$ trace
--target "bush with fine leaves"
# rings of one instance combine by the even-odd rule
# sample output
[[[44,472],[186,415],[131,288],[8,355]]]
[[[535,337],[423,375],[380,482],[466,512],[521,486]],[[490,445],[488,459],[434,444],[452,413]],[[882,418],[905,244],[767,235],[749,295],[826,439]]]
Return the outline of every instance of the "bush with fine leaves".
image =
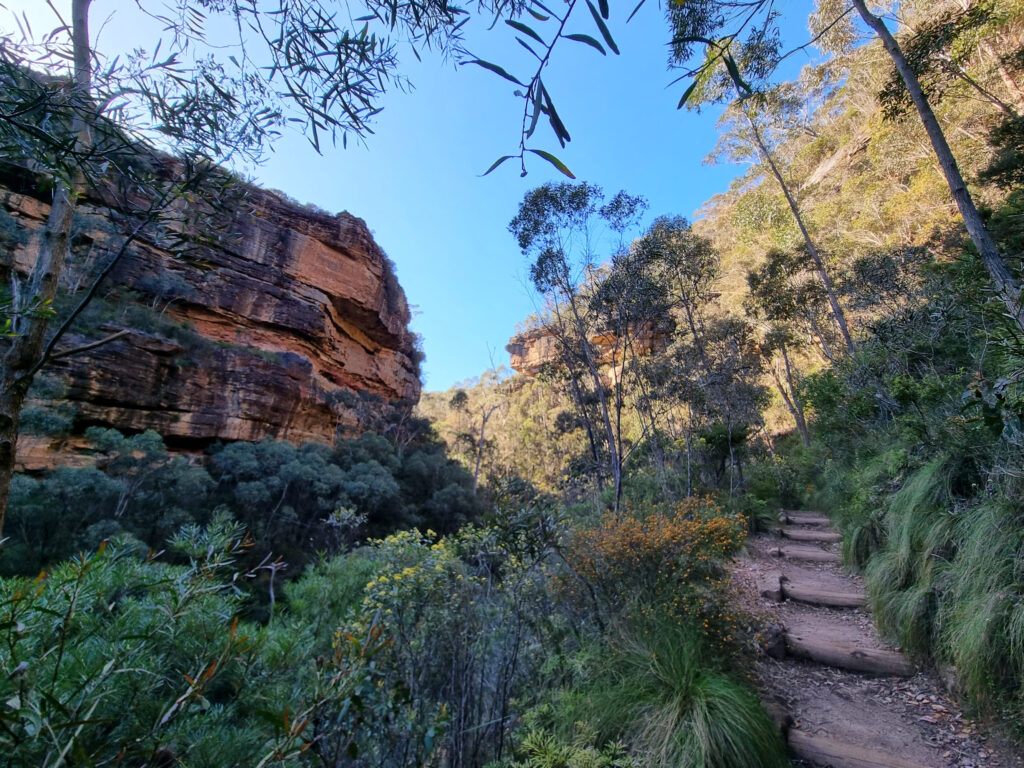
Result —
[[[236,569],[247,544],[238,525],[218,516],[207,529],[187,528],[172,543],[189,564],[180,566],[144,559],[115,544],[68,562],[34,580],[0,579],[0,625],[5,639],[0,664],[0,748],[11,765],[132,765],[189,767],[338,765],[330,756],[347,756],[357,733],[387,708],[388,695],[371,660],[387,644],[377,627],[371,626],[361,635],[318,637],[307,620],[287,614],[263,627],[239,619],[245,600],[236,584],[250,574]]]
[[[95,450],[96,467],[63,467],[39,476],[18,475],[14,479],[5,533],[11,538],[0,551],[0,574],[33,574],[79,552],[92,551],[105,539],[128,536],[138,549],[160,551],[181,525],[205,525],[216,511],[226,511],[243,524],[254,542],[248,560],[252,565],[269,556],[287,562],[289,575],[298,575],[318,552],[336,553],[357,540],[411,527],[431,527],[446,534],[481,515],[481,504],[472,491],[472,478],[459,464],[447,458],[442,445],[427,439],[401,447],[371,432],[330,446],[310,443],[298,446],[282,441],[238,442],[212,448],[208,460],[198,465],[170,453],[155,431],[128,436],[111,429],[92,428],[86,432]]]

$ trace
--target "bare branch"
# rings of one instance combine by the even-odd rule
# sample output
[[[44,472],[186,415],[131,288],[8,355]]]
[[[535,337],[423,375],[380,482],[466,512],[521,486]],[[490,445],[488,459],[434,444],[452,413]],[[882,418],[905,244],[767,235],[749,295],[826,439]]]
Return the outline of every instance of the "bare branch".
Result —
[[[123,329],[102,339],[80,346],[58,352],[51,353],[48,358],[50,361],[71,356],[94,349],[112,342],[129,335],[131,331],[128,329]]]

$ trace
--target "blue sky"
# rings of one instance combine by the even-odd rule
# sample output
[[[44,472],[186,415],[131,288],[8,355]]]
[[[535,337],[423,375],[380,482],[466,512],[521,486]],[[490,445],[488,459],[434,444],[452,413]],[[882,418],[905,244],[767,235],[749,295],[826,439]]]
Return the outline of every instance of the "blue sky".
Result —
[[[506,228],[526,190],[545,182],[565,179],[538,157],[529,164],[529,175],[521,179],[513,160],[487,177],[479,176],[497,157],[517,151],[522,103],[512,95],[515,86],[476,66],[457,67],[426,55],[422,63],[405,55],[403,70],[416,86],[412,92],[389,92],[365,146],[327,147],[319,156],[301,135],[285,135],[262,166],[248,170],[260,183],[331,211],[346,210],[364,220],[397,267],[398,277],[414,310],[413,329],[422,335],[426,355],[424,389],[437,390],[480,374],[492,365],[508,364],[504,346],[519,321],[535,310],[535,300],[525,286],[525,261]],[[564,150],[543,126],[530,145],[556,152],[580,179],[602,186],[609,195],[620,189],[648,198],[650,218],[664,214],[692,215],[709,196],[725,189],[737,168],[704,166],[701,161],[715,143],[715,115],[675,110],[684,84],[667,87],[675,75],[666,71],[668,33],[656,0],[650,0],[628,26],[623,23],[635,3],[612,3],[611,27],[622,55],[604,57],[583,45],[564,40],[544,81],[573,139]],[[528,72],[528,55],[514,43],[512,30],[503,27],[488,31],[477,27],[468,34],[473,51],[515,73]],[[102,31],[101,49],[134,36],[115,13]],[[94,0],[94,19],[131,7],[132,0]],[[800,37],[808,9],[803,1],[791,4],[789,33]],[[7,6],[41,13],[42,0],[7,0]],[[582,18],[570,31],[597,35],[590,18]],[[130,45],[153,45],[137,36]]]

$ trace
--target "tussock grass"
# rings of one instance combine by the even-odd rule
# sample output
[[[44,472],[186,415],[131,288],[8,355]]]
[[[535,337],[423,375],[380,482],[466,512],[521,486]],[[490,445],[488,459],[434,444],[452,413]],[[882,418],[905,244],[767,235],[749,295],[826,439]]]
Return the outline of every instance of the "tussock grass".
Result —
[[[811,501],[813,507],[828,510],[833,522],[843,533],[842,554],[845,561],[859,568],[864,567],[871,556],[880,548],[886,537],[885,522],[885,503],[876,489],[895,472],[895,468],[904,457],[903,451],[887,450],[875,455],[869,454],[856,471],[838,462],[826,462],[820,474],[820,487],[816,489]]]
[[[882,631],[916,657],[955,667],[960,689],[985,712],[1001,711],[1011,723],[1024,715],[1024,500],[995,486],[971,499],[962,496],[964,467],[970,463],[969,445],[950,445],[919,467],[908,471],[905,450],[885,446],[881,437],[850,465],[837,465],[822,473],[819,497],[833,508],[833,518],[844,533],[843,549],[845,561],[863,568],[874,615]]]
[[[776,729],[753,692],[744,685],[704,662],[709,657],[698,630],[669,620],[657,620],[626,637],[609,662],[606,672],[596,683],[587,701],[591,721],[606,740],[624,736],[643,765],[653,768],[779,768],[789,765]]]
[[[955,548],[953,534],[954,517],[947,511],[951,502],[949,493],[950,459],[944,455],[922,466],[909,476],[901,488],[891,496],[885,516],[885,544],[879,553],[868,563],[865,576],[871,602],[881,629],[898,640],[904,649],[919,656],[928,656],[932,651],[937,605],[936,590],[941,587],[941,574],[948,568],[949,558]]]
[[[1024,510],[1004,499],[988,501],[963,513],[957,521],[956,532],[959,549],[950,569],[950,587],[941,605],[938,619],[942,657],[956,667],[962,687],[982,703],[993,706],[999,692],[1010,692],[1018,710],[1024,705],[1024,527]]]

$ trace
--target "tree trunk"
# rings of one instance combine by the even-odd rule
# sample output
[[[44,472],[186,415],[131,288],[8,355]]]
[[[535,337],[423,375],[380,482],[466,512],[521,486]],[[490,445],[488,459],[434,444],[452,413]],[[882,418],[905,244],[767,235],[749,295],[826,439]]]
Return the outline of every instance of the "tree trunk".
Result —
[[[84,186],[84,175],[79,171],[73,175],[73,181],[70,185],[57,178],[53,200],[27,290],[16,310],[28,312],[20,319],[18,332],[0,363],[0,538],[2,536],[16,457],[20,413],[33,378],[33,370],[45,347],[48,316],[43,310],[50,307],[56,295],[60,277],[66,261],[77,198]],[[75,138],[76,154],[85,154],[92,145],[91,124],[90,119],[92,79],[88,16],[91,0],[72,0],[72,27],[74,82],[70,97],[73,116],[71,125]]]
[[[594,464],[596,489],[599,497],[603,484],[600,456],[593,425],[588,414],[569,345],[569,337],[561,311],[555,301],[554,314],[556,318],[562,357],[569,375],[570,393],[576,406],[583,423]]]
[[[782,344],[781,349],[785,370],[788,387],[790,391],[796,418],[797,426],[801,434],[804,445],[810,446],[809,431],[806,421],[803,404],[800,398],[793,379],[793,374],[786,346]]]
[[[621,479],[622,469],[620,455],[617,449],[617,439],[612,426],[608,402],[596,360],[593,354],[587,332],[586,325],[583,321],[577,306],[575,293],[571,290],[567,290],[570,305],[579,335],[585,363],[590,374],[594,385],[608,442],[609,460],[609,467],[611,471],[614,489],[614,502],[613,511],[617,513],[621,496]]]
[[[498,407],[496,404],[487,409],[482,409],[482,417],[480,433],[478,442],[473,484],[473,493],[476,494],[478,486],[479,475],[484,447],[485,441],[485,431],[487,422],[492,414]]]
[[[745,105],[740,105],[755,139],[759,153],[770,169],[781,189],[793,215],[805,244],[817,270],[827,295],[833,316],[840,330],[847,348],[852,353],[855,348],[844,313],[822,259],[805,225],[798,205],[766,145],[754,119]]]
[[[906,59],[898,43],[883,21],[868,10],[864,0],[853,0],[853,4],[864,21],[879,37],[890,56],[898,73],[902,79],[922,121],[950,190],[971,239],[1000,296],[1018,327],[1024,330],[1024,318],[1021,311],[1021,288],[997,249],[974,203],[954,156],[935,115],[923,92],[915,72]]]
[[[1005,66],[990,39],[979,45],[979,50],[989,55],[995,62],[996,69],[1008,93],[1015,111],[1019,115],[1024,109],[1024,91]]]
[[[992,104],[1006,115],[1017,117],[1016,111],[1013,107],[1002,100],[999,96],[988,89],[970,75],[967,70],[956,62],[948,54],[940,53],[939,57],[943,64],[946,71],[962,81],[977,92],[982,98]]]
[[[805,419],[802,411],[802,407],[798,407],[798,402],[795,398],[795,393],[792,389],[792,382],[787,373],[788,385],[784,384],[775,366],[775,362],[771,361],[769,366],[774,383],[794,421],[796,428],[800,433],[805,446],[809,446],[809,436]]]
[[[684,428],[684,434],[686,450],[687,484],[687,498],[691,497],[693,493],[692,464],[692,456],[691,437],[689,425]]]
[[[634,397],[634,408],[643,431],[647,432],[648,428],[645,421],[649,424],[649,435],[648,439],[651,449],[651,454],[656,476],[664,496],[668,499],[669,493],[664,453],[657,427],[657,418],[652,404],[652,397],[645,378],[640,371],[636,369],[634,376],[639,393],[639,397]],[[627,342],[630,348],[630,352],[635,362],[639,359],[631,337],[627,337]]]
[[[625,344],[622,349],[621,368],[616,375],[616,361],[618,345],[618,338],[617,336],[611,362],[611,373],[613,380],[614,433],[616,441],[616,452],[618,467],[619,482],[616,492],[616,498],[614,504],[614,509],[617,513],[620,503],[622,490],[621,485],[621,475],[627,456],[626,452],[623,446],[622,412],[624,405],[623,380],[626,372],[627,358]],[[628,338],[629,330],[627,326],[622,331],[624,338]]]
[[[708,376],[711,375],[712,368],[708,359],[702,336],[698,331],[693,311],[688,299],[684,298],[682,302],[690,330],[701,361]]]
[[[18,432],[21,410],[28,387],[25,379],[9,379],[5,368],[0,385],[0,456],[0,541],[2,541],[2,528],[5,518],[15,464]]]
[[[817,322],[814,317],[814,313],[812,309],[808,308],[806,312],[806,316],[811,330],[811,342],[815,336],[821,347],[822,353],[829,362],[835,362],[835,356],[831,347],[828,343],[822,331],[818,326]]]

